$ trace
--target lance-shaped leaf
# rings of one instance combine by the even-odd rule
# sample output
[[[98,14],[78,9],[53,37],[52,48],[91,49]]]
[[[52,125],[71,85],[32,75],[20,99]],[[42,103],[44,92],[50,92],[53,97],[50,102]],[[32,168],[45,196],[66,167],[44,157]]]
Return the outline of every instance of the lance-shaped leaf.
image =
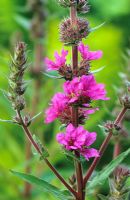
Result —
[[[64,77],[60,76],[56,76],[48,73],[43,73],[44,75],[50,78],[57,79],[62,79]]]
[[[97,73],[101,71],[106,67],[104,66],[103,66],[98,69],[92,71],[90,72],[94,74],[95,73]]]
[[[30,122],[34,121],[34,120],[42,114],[42,112],[40,112],[34,116],[30,119]]]
[[[95,27],[90,29],[89,32],[93,32],[97,30],[106,24],[106,22],[103,22],[103,23]]]
[[[16,15],[15,14],[14,19],[20,26],[26,30],[29,30],[30,28],[30,21],[24,17],[20,15]]]
[[[122,153],[116,158],[113,160],[102,170],[91,180],[93,181],[90,181],[87,187],[87,190],[94,188],[98,185],[101,184],[105,183],[104,182],[109,176],[118,165],[128,156],[129,153],[130,155],[130,147],[128,150]]]
[[[17,122],[12,120],[8,120],[0,119],[0,122],[2,122],[14,124],[19,124]]]
[[[10,171],[16,176],[20,178],[25,181],[29,182],[31,184],[35,184],[38,188],[43,190],[43,192],[47,192],[50,193],[57,198],[61,200],[71,200],[72,198],[71,194],[66,190],[61,190],[58,188],[54,186],[46,181],[43,181],[45,180],[39,178],[32,175],[30,175],[22,173],[16,172],[12,170]]]

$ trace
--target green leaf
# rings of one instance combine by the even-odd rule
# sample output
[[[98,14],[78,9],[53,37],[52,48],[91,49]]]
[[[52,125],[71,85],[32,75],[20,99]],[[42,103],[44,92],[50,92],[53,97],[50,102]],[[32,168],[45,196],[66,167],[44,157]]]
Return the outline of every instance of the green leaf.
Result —
[[[105,135],[109,134],[106,132],[106,128],[102,125],[99,124],[98,126],[101,130],[104,135]]]
[[[17,23],[26,30],[29,30],[30,28],[30,21],[24,17],[20,15],[15,15],[14,18]]]
[[[30,182],[28,183],[34,184],[43,190],[43,192],[48,192],[55,196],[57,198],[61,200],[71,200],[72,198],[71,194],[66,190],[63,190],[63,191],[47,182],[48,181],[45,181],[42,179],[35,177],[35,176],[22,173],[16,172],[12,170],[10,171],[16,176],[20,178],[25,181]]]
[[[55,76],[44,72],[43,74],[50,78],[59,79],[64,78],[61,76]]]
[[[96,73],[97,73],[101,71],[106,67],[104,66],[100,67],[99,69],[91,71],[93,74]]]
[[[59,128],[60,132],[61,131],[66,127],[66,124],[62,124]]]
[[[90,181],[87,187],[88,190],[96,187],[97,185],[101,184],[105,183],[104,182],[109,176],[118,165],[128,156],[129,153],[130,155],[130,147],[128,150],[122,153],[116,158],[113,160],[102,170],[91,180],[93,181]]]
[[[17,122],[12,120],[8,120],[0,119],[0,122],[2,122],[14,124],[19,124]]]
[[[30,121],[30,122],[34,121],[37,117],[40,117],[38,116],[42,114],[42,112],[39,112],[39,113],[32,117]]]
[[[103,23],[95,27],[90,29],[89,32],[93,32],[97,30],[106,24],[106,22],[103,22]]]
[[[82,158],[78,158],[74,153],[65,149],[63,149],[63,153],[65,154],[67,158],[71,158],[69,159],[72,163],[73,162],[72,158],[77,161],[80,162],[82,162]]]

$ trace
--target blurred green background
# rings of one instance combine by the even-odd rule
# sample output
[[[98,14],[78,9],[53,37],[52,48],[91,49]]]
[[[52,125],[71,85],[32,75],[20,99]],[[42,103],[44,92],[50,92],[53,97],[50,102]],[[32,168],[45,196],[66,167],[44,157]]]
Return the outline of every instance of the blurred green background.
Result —
[[[96,131],[98,134],[98,139],[96,143],[98,149],[104,137],[104,135],[98,125],[109,119],[114,119],[114,109],[120,107],[117,102],[118,98],[118,90],[124,88],[124,81],[119,77],[119,72],[124,72],[128,74],[127,64],[123,60],[124,51],[129,48],[130,26],[130,0],[111,0],[107,1],[101,0],[90,0],[90,13],[83,16],[89,20],[91,27],[94,27],[105,22],[105,23],[101,28],[90,34],[88,38],[84,40],[85,43],[90,45],[90,50],[95,50],[102,49],[104,54],[103,59],[92,63],[92,69],[94,70],[104,66],[106,67],[101,72],[96,74],[96,79],[100,82],[105,82],[110,102],[100,103],[100,111],[90,117],[86,124],[86,128],[90,131]],[[33,16],[33,12],[29,10],[29,4],[33,0],[0,0],[0,85],[1,92],[0,105],[0,119],[11,119],[15,114],[11,108],[10,104],[3,95],[2,90],[8,89],[8,85],[7,81],[9,72],[10,60],[10,53],[12,53],[17,39],[21,39],[27,43],[28,55],[28,61],[30,64],[30,68],[27,72],[26,79],[31,80],[26,93],[27,107],[26,111],[32,112],[32,101],[35,91],[35,87],[34,87],[36,79],[30,71],[35,58],[35,51],[34,51],[36,43],[39,42],[43,45],[43,55],[52,58],[55,50],[61,51],[62,45],[59,40],[58,27],[61,19],[62,19],[69,15],[69,12],[57,5],[56,0],[43,0],[44,4],[43,11],[45,15],[45,19],[43,23],[44,38],[38,41],[31,36],[31,31],[30,29]],[[38,158],[33,156],[29,161],[25,161],[25,138],[21,128],[11,124],[0,123],[0,200],[21,200],[26,198],[23,196],[24,190],[24,183],[10,173],[9,169],[13,169],[17,171],[23,172],[29,163],[31,167],[31,173],[42,177],[46,180],[53,183],[59,187],[63,188],[61,184],[57,181],[55,177],[48,169],[45,164],[39,162]],[[50,154],[50,160],[63,175],[64,177],[68,178],[73,172],[73,163],[71,162],[63,155],[61,150],[55,139],[56,132],[59,132],[59,122],[57,121],[49,125],[44,124],[44,116],[40,115],[38,119],[32,125],[31,129],[33,133],[37,134],[46,145]],[[40,103],[38,103],[36,113],[45,110],[51,98],[56,91],[61,91],[62,80],[54,80],[42,75],[41,78],[42,86],[36,91],[40,97]],[[33,200],[40,200],[44,199],[55,200],[55,198],[38,190],[37,188],[33,187],[31,196],[26,199]],[[114,141],[112,142],[106,152],[97,169],[98,170],[105,166],[112,158]],[[129,145],[129,141],[122,143],[122,150],[125,150]],[[91,161],[88,163],[84,163],[85,170],[90,165]],[[107,184],[105,189],[99,188],[104,194],[107,190]],[[88,200],[93,200],[97,199],[94,195]],[[126,123],[127,128],[128,130],[130,126]],[[126,164],[130,164],[127,158]]]

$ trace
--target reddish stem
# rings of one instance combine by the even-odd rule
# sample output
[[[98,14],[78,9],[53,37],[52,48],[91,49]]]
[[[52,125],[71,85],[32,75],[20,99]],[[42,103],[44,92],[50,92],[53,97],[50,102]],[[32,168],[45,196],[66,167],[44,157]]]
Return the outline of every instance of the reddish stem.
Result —
[[[75,166],[76,170],[77,184],[78,190],[78,194],[79,200],[84,200],[85,196],[84,192],[83,191],[83,179],[82,164],[78,161],[76,161]],[[78,47],[79,46],[75,45],[73,46],[72,47],[72,60],[73,74],[75,75],[77,74],[78,66]],[[76,28],[77,24],[77,14],[76,7],[74,6],[72,6],[70,10],[70,14],[72,26],[75,28]],[[78,127],[79,122],[78,121],[78,107],[73,106],[72,108],[72,112],[73,124],[75,127]],[[75,152],[75,155],[80,158],[80,154],[79,152]]]
[[[117,141],[114,146],[113,159],[114,159],[120,154],[121,150],[121,148],[120,141]]]
[[[17,114],[21,122],[21,125],[26,135],[30,141],[33,146],[40,155],[42,155],[41,149],[40,148],[36,142],[34,140],[31,133],[26,125],[25,125],[20,112],[18,111],[17,110]],[[44,159],[45,162],[51,170],[63,184],[77,199],[77,194],[64,179],[54,167],[48,160],[49,159]]]
[[[100,157],[95,158],[92,164],[88,170],[86,176],[84,178],[84,189],[86,185],[86,184],[91,176],[97,165],[101,158],[109,143],[112,136],[112,132],[111,130],[101,146],[99,151]],[[114,123],[114,124],[118,126],[121,122],[127,110],[128,109],[124,107],[119,114],[116,119]]]

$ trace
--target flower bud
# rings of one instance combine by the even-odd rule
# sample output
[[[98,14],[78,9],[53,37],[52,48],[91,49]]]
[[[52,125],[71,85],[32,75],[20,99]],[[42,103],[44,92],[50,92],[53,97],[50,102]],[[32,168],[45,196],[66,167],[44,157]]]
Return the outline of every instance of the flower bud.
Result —
[[[24,116],[24,123],[27,127],[28,126],[31,124],[31,117],[28,113],[28,115]]]
[[[60,40],[66,45],[74,45],[79,43],[83,38],[87,37],[87,36],[89,32],[89,26],[88,21],[87,21],[84,19],[78,18],[77,21],[77,25],[76,27],[72,26],[71,19],[69,18],[61,22],[60,29]]]
[[[80,63],[79,72],[78,71],[78,76],[87,75],[89,74],[90,66],[90,62],[86,60],[82,60]]]
[[[10,74],[8,82],[9,82],[9,92],[7,94],[8,99],[10,100],[14,109],[19,111],[24,109],[25,105],[24,97],[22,95],[24,94],[27,87],[27,85],[25,81],[23,79],[24,73],[26,69],[26,54],[25,49],[26,51],[26,46],[24,42],[18,42],[15,47],[14,51],[14,55],[12,59],[12,64],[10,68]]]
[[[66,79],[64,80],[72,80],[73,73],[72,72],[71,66],[65,65],[58,70],[60,75]]]
[[[62,6],[66,8],[66,7],[70,7],[77,4],[77,0],[58,0],[58,3]]]
[[[130,96],[128,96],[127,94],[123,96],[121,100],[121,102],[124,106],[125,108],[130,109]]]
[[[77,5],[77,11],[80,13],[87,13],[89,11],[89,7],[88,2],[87,0],[79,0],[78,4]]]
[[[12,101],[12,105],[14,109],[15,110],[16,110],[20,111],[24,109],[25,105],[25,101],[23,97],[21,96],[17,96],[17,97],[13,103]]]
[[[115,136],[119,134],[119,130],[122,128],[120,126],[113,124],[115,123],[111,121],[107,121],[104,125],[105,130],[106,132],[110,132],[114,133],[112,134],[115,135]]]

